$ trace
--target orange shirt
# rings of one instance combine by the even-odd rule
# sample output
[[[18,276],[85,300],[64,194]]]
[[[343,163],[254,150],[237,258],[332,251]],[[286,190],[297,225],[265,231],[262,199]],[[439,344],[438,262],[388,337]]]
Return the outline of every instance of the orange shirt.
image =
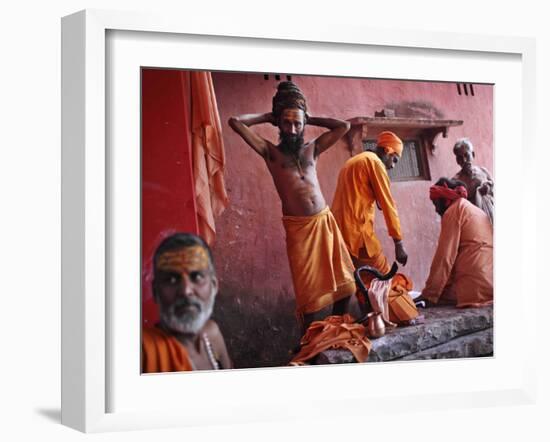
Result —
[[[379,204],[383,213],[389,234],[393,239],[402,240],[400,224],[396,207],[390,189],[390,181],[385,166],[374,152],[367,151],[350,158],[341,169],[331,209],[337,221],[349,251],[354,257],[358,257],[360,248],[366,248],[369,257],[377,256],[382,251],[380,242],[376,236],[374,228],[375,210],[375,202]]]
[[[176,372],[177,371],[192,371],[193,367],[186,348],[175,338],[165,333],[157,327],[142,328],[142,373]]]
[[[437,302],[440,297],[457,302],[457,307],[479,306],[491,304],[493,299],[493,230],[488,216],[480,209],[465,199],[461,197],[447,209],[441,220],[441,230],[437,247],[432,263],[429,276],[422,294],[427,299],[432,302]]]

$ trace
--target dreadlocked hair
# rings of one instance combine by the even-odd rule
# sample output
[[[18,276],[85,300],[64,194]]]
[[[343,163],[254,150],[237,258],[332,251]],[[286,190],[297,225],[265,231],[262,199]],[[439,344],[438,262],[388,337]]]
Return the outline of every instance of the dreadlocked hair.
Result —
[[[272,114],[278,121],[284,109],[301,109],[305,114],[307,111],[306,99],[302,92],[296,84],[291,81],[286,81],[279,83],[277,92],[273,98],[272,105]]]

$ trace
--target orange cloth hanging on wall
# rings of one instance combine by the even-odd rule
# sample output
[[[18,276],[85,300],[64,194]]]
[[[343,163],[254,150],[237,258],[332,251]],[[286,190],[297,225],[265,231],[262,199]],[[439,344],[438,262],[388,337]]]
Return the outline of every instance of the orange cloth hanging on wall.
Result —
[[[190,73],[191,103],[191,114],[193,166],[199,234],[209,245],[213,244],[216,234],[214,217],[221,215],[228,204],[228,198],[224,183],[225,156],[220,119],[212,80],[210,72],[197,71]]]

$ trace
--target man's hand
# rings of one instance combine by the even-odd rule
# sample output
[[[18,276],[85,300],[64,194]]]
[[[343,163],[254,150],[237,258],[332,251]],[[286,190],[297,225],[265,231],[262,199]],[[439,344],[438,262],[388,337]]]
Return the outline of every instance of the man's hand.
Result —
[[[333,145],[348,132],[351,126],[349,122],[332,118],[310,116],[307,112],[305,115],[305,123],[312,126],[327,128],[330,131],[322,133],[315,141],[315,157],[319,156],[319,155]]]
[[[397,262],[398,262],[404,266],[407,263],[408,257],[407,253],[406,253],[401,240],[397,240],[396,242],[395,240],[395,255]]]
[[[229,126],[243,138],[243,140],[259,154],[263,157],[266,158],[269,143],[250,128],[252,126],[265,123],[275,124],[273,115],[270,111],[269,113],[255,114],[249,114],[238,116],[230,117],[228,121]]]
[[[489,192],[490,186],[490,185],[486,180],[479,188],[479,193],[484,196],[485,195]]]

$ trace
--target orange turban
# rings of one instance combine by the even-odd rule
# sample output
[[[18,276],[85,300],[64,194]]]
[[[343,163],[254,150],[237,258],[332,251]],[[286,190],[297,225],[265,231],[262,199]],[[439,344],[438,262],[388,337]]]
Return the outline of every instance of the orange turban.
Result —
[[[401,157],[403,149],[403,143],[399,137],[392,132],[388,131],[382,131],[378,136],[377,141],[377,145],[383,147],[387,154],[392,154],[394,153]]]

